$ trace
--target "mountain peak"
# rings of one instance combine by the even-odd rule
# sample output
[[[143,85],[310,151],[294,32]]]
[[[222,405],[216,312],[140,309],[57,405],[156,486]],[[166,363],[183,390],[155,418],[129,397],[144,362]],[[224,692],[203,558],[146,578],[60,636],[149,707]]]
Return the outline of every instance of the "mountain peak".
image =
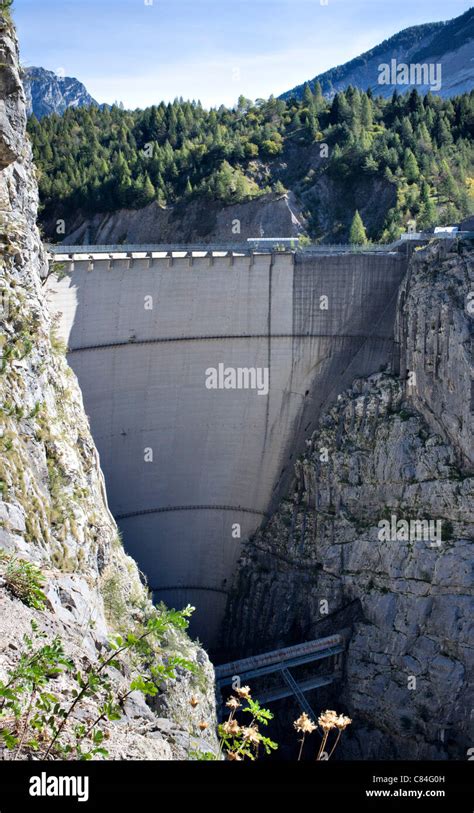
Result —
[[[61,76],[54,72],[40,67],[30,67],[25,69],[24,80],[28,115],[34,114],[38,119],[53,113],[62,114],[68,107],[82,107],[98,104],[95,100],[91,97],[84,85],[76,79],[71,77]]]

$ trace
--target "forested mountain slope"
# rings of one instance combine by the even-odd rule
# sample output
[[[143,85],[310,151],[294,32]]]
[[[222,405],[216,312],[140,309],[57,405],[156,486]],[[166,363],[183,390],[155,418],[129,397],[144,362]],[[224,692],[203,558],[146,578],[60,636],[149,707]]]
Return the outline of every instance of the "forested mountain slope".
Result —
[[[474,93],[445,100],[428,93],[424,98],[414,90],[404,96],[395,93],[389,101],[350,87],[327,102],[318,83],[313,91],[306,87],[301,101],[276,99],[250,101],[241,97],[235,109],[204,110],[200,103],[179,100],[137,111],[91,108],[65,110],[64,115],[29,120],[29,131],[40,176],[41,218],[48,238],[60,241],[92,217],[150,206],[184,208],[194,201],[212,201],[220,210],[274,193],[281,196],[288,190],[313,240],[346,242],[356,209],[360,211],[369,239],[388,241],[397,237],[413,217],[421,228],[455,221],[470,213],[474,173],[473,167]],[[239,239],[239,234],[229,229],[217,233],[213,224],[200,223],[202,239]],[[147,240],[161,242],[159,220]],[[258,217],[252,221],[258,237]],[[165,236],[172,241],[173,229]]]

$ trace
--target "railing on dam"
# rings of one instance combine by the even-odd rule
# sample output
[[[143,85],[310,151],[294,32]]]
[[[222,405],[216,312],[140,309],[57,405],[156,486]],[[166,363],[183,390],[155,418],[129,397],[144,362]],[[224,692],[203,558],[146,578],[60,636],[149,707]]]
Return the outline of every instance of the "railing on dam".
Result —
[[[240,682],[258,678],[278,672],[283,679],[284,685],[277,686],[257,692],[259,702],[270,702],[293,695],[297,700],[302,710],[315,720],[315,715],[305,696],[305,692],[330,684],[336,679],[340,670],[340,657],[344,650],[344,639],[341,634],[330,636],[252,656],[215,667],[216,683],[221,688],[232,683],[237,676]],[[329,672],[318,674],[297,682],[289,669],[329,659],[331,666]]]
[[[49,244],[46,248],[50,254],[71,259],[75,257],[83,257],[87,259],[96,255],[122,255],[126,258],[132,256],[147,258],[154,255],[164,257],[179,255],[186,257],[193,256],[249,256],[253,254],[302,254],[311,256],[315,254],[360,253],[386,253],[396,250],[402,243],[398,241],[387,245],[371,244],[360,246],[349,244],[339,244],[315,245],[302,248],[293,248],[286,246],[279,247],[274,245],[254,247],[244,243],[228,244],[197,245],[127,244],[101,245],[75,245]]]
[[[474,232],[460,231],[455,235],[443,234],[407,233],[397,240],[387,244],[376,244],[369,243],[364,245],[346,244],[326,244],[303,246],[294,246],[275,243],[252,245],[243,242],[219,244],[140,244],[82,245],[47,244],[46,248],[50,255],[71,260],[77,258],[91,259],[96,255],[109,255],[110,260],[114,255],[124,255],[124,258],[137,258],[152,259],[154,254],[158,257],[167,257],[180,256],[184,257],[235,256],[248,256],[258,254],[297,254],[307,256],[331,254],[384,254],[408,249],[410,243],[426,243],[433,239],[442,240],[451,240],[456,238],[473,239]]]

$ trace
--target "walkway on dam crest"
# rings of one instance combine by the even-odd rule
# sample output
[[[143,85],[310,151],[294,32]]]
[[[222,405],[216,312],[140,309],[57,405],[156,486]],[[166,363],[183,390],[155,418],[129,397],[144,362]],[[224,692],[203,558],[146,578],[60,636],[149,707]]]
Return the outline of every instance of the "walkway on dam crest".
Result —
[[[262,254],[300,254],[305,256],[348,253],[353,254],[367,253],[374,254],[395,252],[408,245],[404,239],[384,245],[366,245],[340,244],[316,245],[298,249],[287,246],[270,245],[257,247],[245,243],[205,245],[201,244],[191,245],[146,244],[76,245],[51,244],[46,247],[52,261],[60,262],[89,261],[92,265],[94,260],[129,260],[178,259],[197,259],[208,258],[212,261],[215,258],[251,257]]]

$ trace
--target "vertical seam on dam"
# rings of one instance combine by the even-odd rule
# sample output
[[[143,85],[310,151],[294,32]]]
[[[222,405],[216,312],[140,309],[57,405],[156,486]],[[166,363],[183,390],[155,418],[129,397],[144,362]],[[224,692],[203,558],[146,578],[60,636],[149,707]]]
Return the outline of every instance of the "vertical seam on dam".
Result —
[[[272,281],[273,273],[274,255],[272,252],[270,259],[268,281],[268,304],[267,327],[268,340],[267,341],[267,354],[268,376],[268,392],[266,405],[265,428],[263,443],[264,447],[265,447],[267,439],[271,391],[271,338],[272,316]]]

